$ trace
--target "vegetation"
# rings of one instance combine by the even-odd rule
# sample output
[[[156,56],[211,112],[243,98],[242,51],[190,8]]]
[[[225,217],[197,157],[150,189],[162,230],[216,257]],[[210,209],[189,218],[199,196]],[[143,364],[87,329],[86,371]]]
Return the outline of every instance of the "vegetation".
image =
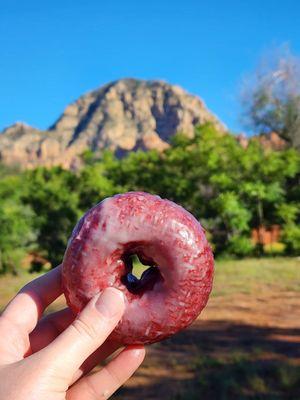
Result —
[[[213,246],[216,256],[242,257],[257,254],[300,254],[299,203],[299,169],[300,159],[299,152],[293,148],[276,151],[264,149],[257,140],[252,140],[246,148],[242,147],[233,135],[219,133],[211,124],[196,128],[194,138],[188,138],[182,134],[176,135],[168,149],[161,153],[155,151],[131,153],[122,159],[118,159],[109,152],[104,152],[100,158],[88,152],[83,155],[84,167],[78,172],[67,171],[59,167],[47,169],[43,168],[21,172],[6,171],[2,165],[0,183],[0,251],[1,257],[0,268],[1,272],[17,271],[25,253],[33,252],[50,261],[52,265],[59,263],[63,256],[64,250],[73,227],[78,219],[87,209],[107,196],[131,190],[142,190],[168,198],[182,205],[200,219]],[[262,242],[255,246],[251,240],[251,229],[261,225],[268,226],[279,224],[282,228],[281,243],[273,248],[263,247]]]
[[[177,400],[190,400],[202,398],[213,398],[222,400],[237,399],[241,400],[252,399],[263,399],[267,400],[280,399],[295,399],[299,397],[300,371],[300,366],[279,360],[266,360],[261,357],[260,349],[252,349],[253,353],[236,351],[219,358],[215,356],[200,356],[195,363],[194,367],[196,376],[195,388],[190,390],[190,393],[177,397]]]
[[[237,295],[251,295],[253,299],[267,291],[273,294],[276,293],[292,292],[298,294],[300,291],[300,277],[299,260],[294,257],[275,257],[271,258],[249,258],[241,260],[216,260],[215,265],[214,283],[211,298],[215,298],[220,302],[229,302]],[[13,297],[17,291],[29,281],[39,276],[40,272],[31,273],[25,270],[22,274],[15,276],[8,274],[0,276],[1,295],[0,304],[0,311],[8,302]],[[137,260],[135,260],[133,274],[139,278],[146,267]],[[58,302],[52,310],[57,312],[57,308],[61,307],[62,303]]]
[[[1,179],[0,190],[0,272],[4,273],[7,272],[17,273],[18,268],[27,251],[33,248],[36,237],[36,232],[33,225],[34,214],[31,207],[23,203],[21,196],[24,190],[22,179],[18,176],[8,176]]]
[[[247,78],[247,82],[244,86],[242,99],[244,108],[244,116],[247,124],[257,132],[266,133],[273,131],[277,133],[292,146],[300,149],[300,59],[296,57],[292,54],[287,46],[283,46],[267,54],[252,76]]]
[[[58,264],[61,260],[65,249],[68,238],[81,213],[79,205],[78,178],[74,173],[64,170],[58,166],[51,169],[39,168],[35,170],[26,172],[23,177],[25,189],[22,194],[22,200],[25,205],[30,207],[34,214],[33,225],[37,233],[36,243],[36,247],[40,254],[50,261],[54,265]]]

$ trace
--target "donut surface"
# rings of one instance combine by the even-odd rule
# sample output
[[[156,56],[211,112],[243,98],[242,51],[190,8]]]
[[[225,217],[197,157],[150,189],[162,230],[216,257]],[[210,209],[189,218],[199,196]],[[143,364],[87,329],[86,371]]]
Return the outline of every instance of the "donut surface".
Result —
[[[126,308],[122,319],[110,337],[123,344],[139,344],[152,343],[168,337],[192,323],[205,306],[212,288],[213,270],[213,255],[202,228],[198,221],[183,208],[172,202],[150,194],[139,192],[130,192],[105,199],[87,212],[75,227],[69,242],[63,261],[62,275],[64,291],[68,304],[75,313],[79,312],[92,297],[110,285],[124,292]],[[139,280],[132,274],[132,255],[137,255],[142,263],[149,266]]]

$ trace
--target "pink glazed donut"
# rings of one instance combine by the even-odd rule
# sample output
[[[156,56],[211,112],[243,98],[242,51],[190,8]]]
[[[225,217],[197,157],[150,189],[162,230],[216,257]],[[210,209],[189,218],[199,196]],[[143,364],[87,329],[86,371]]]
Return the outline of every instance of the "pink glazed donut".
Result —
[[[189,212],[172,202],[150,194],[139,192],[130,192],[105,199],[87,212],[76,226],[69,241],[63,262],[62,274],[64,291],[68,304],[75,313],[79,312],[91,298],[110,285],[124,292],[126,307],[123,317],[110,338],[125,345],[132,344],[144,344],[156,342],[166,338],[191,324],[206,305],[212,288],[213,272],[213,254],[200,224]],[[149,267],[138,280],[132,273],[132,255],[137,255],[143,264]]]

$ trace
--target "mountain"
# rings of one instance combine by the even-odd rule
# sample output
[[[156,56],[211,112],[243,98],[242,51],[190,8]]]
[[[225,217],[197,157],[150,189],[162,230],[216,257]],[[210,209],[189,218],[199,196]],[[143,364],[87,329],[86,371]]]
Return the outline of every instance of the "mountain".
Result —
[[[251,141],[257,141],[261,144],[264,149],[269,149],[279,151],[277,150],[282,150],[288,147],[288,142],[283,139],[275,132],[269,132],[271,133],[266,133],[255,135],[251,136],[253,137],[248,137],[244,134],[240,134],[236,136],[237,139],[240,144],[245,148],[248,146]]]
[[[195,125],[211,121],[217,125],[220,130],[226,130],[225,126],[208,110],[201,99],[184,91],[181,87],[169,84],[163,81],[153,80],[121,79],[86,94],[73,103],[67,106],[60,118],[46,131],[42,131],[22,123],[17,123],[4,130],[0,136],[0,159],[3,163],[12,165],[17,164],[24,168],[31,168],[38,165],[52,166],[58,164],[68,168],[76,167],[79,162],[79,156],[87,149],[97,152],[103,149],[110,149],[120,156],[129,151],[154,149],[162,150],[167,147],[171,137],[177,132],[181,131],[188,135],[193,135]]]

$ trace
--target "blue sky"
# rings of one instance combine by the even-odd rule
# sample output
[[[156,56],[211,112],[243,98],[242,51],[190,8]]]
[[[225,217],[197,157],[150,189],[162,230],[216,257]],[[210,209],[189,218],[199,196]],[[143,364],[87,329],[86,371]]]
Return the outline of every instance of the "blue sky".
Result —
[[[133,77],[149,79],[159,78],[182,86],[187,90],[202,97],[210,109],[214,112],[234,131],[240,131],[238,98],[239,84],[244,75],[253,69],[264,51],[275,45],[288,42],[295,54],[300,55],[300,2],[296,0],[207,1],[185,0],[117,1],[87,0],[83,1],[49,0],[42,1],[30,0],[0,0],[0,130],[16,121],[24,121],[31,125],[44,129],[56,120],[66,105],[82,94],[112,80],[124,77]]]

